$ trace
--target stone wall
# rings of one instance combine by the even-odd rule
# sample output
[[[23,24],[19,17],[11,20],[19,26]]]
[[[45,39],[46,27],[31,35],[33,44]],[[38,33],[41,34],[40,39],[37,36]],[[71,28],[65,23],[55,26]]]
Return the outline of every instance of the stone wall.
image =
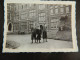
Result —
[[[71,24],[71,19],[67,16],[65,16],[63,20],[62,18],[60,21],[59,30],[56,34],[55,40],[56,39],[63,40],[67,40],[71,41],[72,39]]]

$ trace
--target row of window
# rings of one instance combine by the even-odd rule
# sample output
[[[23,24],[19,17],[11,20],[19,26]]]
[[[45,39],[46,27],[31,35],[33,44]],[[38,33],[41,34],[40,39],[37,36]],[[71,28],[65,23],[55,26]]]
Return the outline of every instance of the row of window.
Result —
[[[51,15],[61,13],[64,13],[65,11],[66,10],[66,13],[69,13],[70,11],[69,7],[65,7],[67,8],[65,9],[63,8],[64,7],[60,8],[60,13],[59,10],[58,8],[54,9],[51,9],[50,12]]]
[[[51,15],[55,13],[56,14],[60,13],[59,12],[58,5],[56,5],[55,8],[56,8],[55,11],[52,9],[51,8],[50,13]],[[36,10],[33,10],[29,11],[29,15],[31,19],[32,17],[35,16],[36,16]],[[44,9],[45,7],[45,5],[44,4],[40,4],[39,7],[39,9]],[[25,15],[21,15],[21,19],[26,19],[26,18],[28,15],[26,13]],[[60,8],[60,12],[63,13],[64,13],[64,10],[63,5],[59,5],[63,8]],[[66,7],[66,13],[69,13],[70,9],[69,11],[69,7]],[[11,21],[11,14],[9,12],[8,17]],[[40,16],[38,17],[43,16],[45,15],[45,13],[42,13],[38,15]],[[11,8],[11,5],[9,5],[7,6]],[[41,19],[45,20],[43,18],[45,17],[41,17]],[[22,6],[23,9],[23,6],[26,6],[24,5],[19,5]],[[16,7],[18,10],[18,5]],[[18,16],[17,20],[19,18]],[[19,8],[21,8],[20,6]],[[52,6],[53,6],[53,5],[52,4]],[[39,17],[39,19],[40,19],[40,18]]]
[[[27,29],[32,29],[30,28],[34,25],[33,24],[25,23],[21,23],[20,25],[20,29],[24,30]],[[14,23],[14,28],[15,30],[19,30],[19,24],[18,23]]]
[[[47,7],[45,6],[47,5],[48,6],[47,4],[17,4],[11,5],[12,4],[7,4],[7,8],[11,10],[11,7],[12,9],[14,5],[16,9],[23,9],[30,8],[37,7],[41,10],[42,10]],[[70,5],[55,5],[49,4],[49,9],[50,8],[56,8],[61,7],[68,6]]]

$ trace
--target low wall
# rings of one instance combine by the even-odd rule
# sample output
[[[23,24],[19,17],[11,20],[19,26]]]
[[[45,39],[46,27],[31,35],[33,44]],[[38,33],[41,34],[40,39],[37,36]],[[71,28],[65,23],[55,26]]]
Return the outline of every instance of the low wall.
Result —
[[[51,30],[47,32],[47,38],[49,39],[62,40],[72,41],[72,35],[71,31],[61,31],[55,30]]]
[[[53,29],[55,30],[51,30],[47,31],[47,38],[52,39],[56,36],[56,34],[58,31],[58,29]]]
[[[61,40],[65,40],[72,41],[72,35],[71,31],[58,31],[55,38],[53,39]]]

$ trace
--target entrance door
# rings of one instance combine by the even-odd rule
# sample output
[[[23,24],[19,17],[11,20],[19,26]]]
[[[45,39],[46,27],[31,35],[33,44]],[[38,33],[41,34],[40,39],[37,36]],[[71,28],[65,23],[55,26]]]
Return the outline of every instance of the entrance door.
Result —
[[[12,25],[11,22],[8,26],[8,31],[12,31]]]

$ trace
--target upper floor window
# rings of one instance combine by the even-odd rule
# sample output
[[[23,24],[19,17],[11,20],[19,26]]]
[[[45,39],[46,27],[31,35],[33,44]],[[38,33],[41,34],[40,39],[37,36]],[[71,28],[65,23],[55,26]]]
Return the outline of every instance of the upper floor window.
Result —
[[[41,10],[45,9],[45,5],[44,4],[40,4],[39,7],[40,11]]]
[[[55,14],[58,14],[58,8],[55,9]]]
[[[35,10],[31,10],[29,15],[30,17],[31,18],[36,15],[36,11]]]
[[[60,5],[60,7],[64,7],[64,5]]]
[[[51,4],[51,5],[48,6],[51,8],[55,7]]]
[[[64,8],[60,8],[60,12],[63,13],[64,13]]]
[[[40,13],[39,16],[45,16],[45,13]]]
[[[55,5],[55,8],[58,8],[58,5]]]
[[[69,13],[69,7],[67,5],[66,9],[66,13]]]
[[[50,11],[51,16],[52,15],[53,15],[54,12],[52,8]]]

